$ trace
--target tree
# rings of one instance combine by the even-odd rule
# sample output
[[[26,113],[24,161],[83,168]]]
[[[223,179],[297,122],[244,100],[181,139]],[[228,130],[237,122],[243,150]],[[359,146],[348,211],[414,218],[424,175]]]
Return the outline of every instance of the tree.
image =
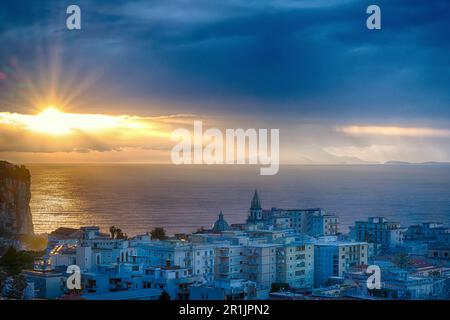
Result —
[[[112,239],[126,239],[127,237],[122,231],[121,229],[114,226],[111,226],[109,230]]]
[[[115,237],[116,232],[116,228],[115,226],[111,226],[109,229],[110,233],[110,236],[113,240]]]
[[[117,230],[116,239],[127,239],[127,235],[123,233],[121,229],[119,229]]]
[[[161,294],[159,300],[164,301],[171,300],[171,298],[169,294],[164,290]]]
[[[6,252],[0,259],[0,267],[10,276],[16,275],[20,274],[23,269],[28,269],[33,267],[34,260],[38,254],[33,252],[22,251],[18,251],[14,248],[10,247]]]
[[[401,253],[393,257],[393,263],[398,267],[402,269],[408,269],[412,264],[409,254]]]
[[[271,288],[271,292],[278,292],[287,291],[291,288],[290,287],[288,283],[272,283]]]
[[[164,240],[168,238],[164,229],[160,227],[157,227],[151,231],[151,235],[152,239]]]
[[[0,295],[1,297],[5,286],[5,281],[6,283],[7,277],[8,277],[6,272],[4,270],[0,269]]]
[[[370,296],[382,298],[387,298],[389,294],[387,289],[383,289],[383,288],[381,289],[368,289],[368,292]]]
[[[13,299],[23,299],[24,292],[27,287],[27,285],[26,278],[22,275],[17,275],[13,277],[11,287],[8,293],[8,298]]]

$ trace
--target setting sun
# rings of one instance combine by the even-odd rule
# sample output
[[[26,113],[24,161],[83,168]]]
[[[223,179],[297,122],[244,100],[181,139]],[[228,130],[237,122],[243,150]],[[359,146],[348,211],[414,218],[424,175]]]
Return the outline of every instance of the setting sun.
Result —
[[[65,114],[53,106],[48,106],[46,109],[29,121],[29,129],[33,131],[52,134],[57,135],[67,134],[71,132],[70,122],[66,122],[67,118],[67,114]]]

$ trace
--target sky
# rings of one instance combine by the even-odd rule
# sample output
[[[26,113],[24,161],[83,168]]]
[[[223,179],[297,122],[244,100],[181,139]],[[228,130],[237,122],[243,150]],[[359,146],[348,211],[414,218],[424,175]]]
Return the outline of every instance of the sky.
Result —
[[[202,0],[108,0],[57,1],[53,0],[16,1],[1,2],[0,18],[0,158],[20,162],[167,162],[172,144],[169,138],[171,131],[180,126],[189,126],[192,119],[202,119],[209,125],[224,128],[280,128],[281,160],[286,163],[380,163],[391,160],[417,162],[450,160],[450,3],[446,0],[234,0],[224,1]],[[77,125],[68,136],[30,128],[27,116],[40,114],[50,104],[68,114],[101,115],[91,121],[106,120],[115,115],[114,126],[99,131]],[[66,8],[71,4],[80,5],[83,29],[70,31],[65,28]],[[366,7],[376,3],[381,9],[382,30],[366,29]]]

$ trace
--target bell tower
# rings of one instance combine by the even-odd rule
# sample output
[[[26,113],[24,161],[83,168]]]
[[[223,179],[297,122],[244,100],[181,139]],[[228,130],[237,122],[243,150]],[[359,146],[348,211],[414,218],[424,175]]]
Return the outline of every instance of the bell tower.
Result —
[[[249,221],[257,221],[262,220],[262,209],[261,204],[257,190],[256,189],[252,200],[251,202],[250,213]]]

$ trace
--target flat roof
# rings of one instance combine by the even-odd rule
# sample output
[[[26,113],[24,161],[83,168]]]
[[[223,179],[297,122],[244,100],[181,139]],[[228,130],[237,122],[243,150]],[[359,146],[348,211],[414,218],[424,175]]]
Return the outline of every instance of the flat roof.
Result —
[[[340,240],[330,241],[322,240],[318,240],[313,244],[325,246],[327,245],[331,246],[350,245],[367,245],[370,243],[366,242],[357,242]]]
[[[280,246],[280,244],[276,243],[251,243],[246,246],[247,247],[258,247],[262,248],[269,247],[273,247]]]

